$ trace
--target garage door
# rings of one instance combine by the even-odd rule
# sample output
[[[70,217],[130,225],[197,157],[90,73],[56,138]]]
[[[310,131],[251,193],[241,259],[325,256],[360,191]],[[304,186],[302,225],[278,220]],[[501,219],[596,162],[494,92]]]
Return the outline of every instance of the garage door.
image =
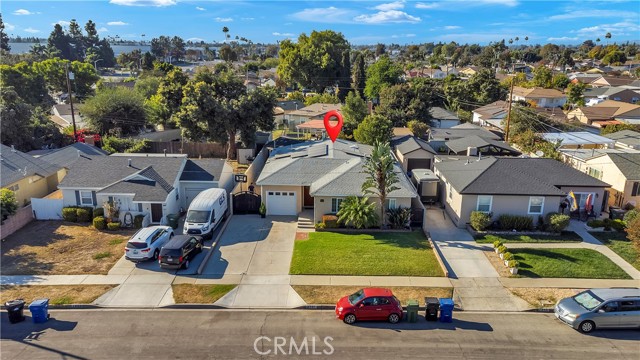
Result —
[[[209,188],[185,188],[185,194],[186,206],[187,210],[190,204],[193,200],[200,192],[205,190]]]
[[[277,191],[268,191],[267,194],[267,215],[297,215],[297,197],[295,192]]]

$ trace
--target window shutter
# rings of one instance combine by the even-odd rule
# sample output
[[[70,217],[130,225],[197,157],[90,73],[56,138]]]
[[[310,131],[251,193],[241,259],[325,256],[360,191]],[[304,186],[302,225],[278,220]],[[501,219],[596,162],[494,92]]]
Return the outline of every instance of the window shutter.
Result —
[[[97,206],[97,202],[96,193],[95,191],[91,191],[92,195],[93,206]]]
[[[79,191],[75,191],[76,203],[76,205],[80,206],[81,204],[80,196],[80,192]]]

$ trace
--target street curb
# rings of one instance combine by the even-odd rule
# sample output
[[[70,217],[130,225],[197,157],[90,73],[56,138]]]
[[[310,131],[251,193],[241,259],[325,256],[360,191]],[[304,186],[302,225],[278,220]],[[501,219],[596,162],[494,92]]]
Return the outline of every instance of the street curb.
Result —
[[[211,304],[174,304],[172,305],[168,305],[160,307],[158,308],[165,309],[190,309],[194,310],[199,309],[222,310],[225,310],[229,308]]]
[[[105,308],[97,305],[85,304],[70,304],[68,305],[50,305],[49,304],[48,309],[56,309],[54,310],[63,309],[71,309],[75,310],[92,309],[101,309]],[[0,306],[0,310],[5,310],[7,309],[5,305],[3,304],[4,305]],[[28,308],[28,306],[25,302],[25,308]]]
[[[225,230],[233,215],[234,214],[230,214],[227,218],[216,238],[212,244],[209,251],[199,267],[196,275],[201,275],[204,268],[215,251],[215,249],[217,246],[221,237]]]

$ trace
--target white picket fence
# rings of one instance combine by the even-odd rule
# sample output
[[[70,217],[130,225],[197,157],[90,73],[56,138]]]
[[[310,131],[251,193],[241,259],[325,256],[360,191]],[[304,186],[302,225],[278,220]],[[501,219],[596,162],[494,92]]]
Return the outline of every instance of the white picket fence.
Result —
[[[37,220],[62,220],[63,199],[34,198],[31,199],[31,204],[34,218]]]

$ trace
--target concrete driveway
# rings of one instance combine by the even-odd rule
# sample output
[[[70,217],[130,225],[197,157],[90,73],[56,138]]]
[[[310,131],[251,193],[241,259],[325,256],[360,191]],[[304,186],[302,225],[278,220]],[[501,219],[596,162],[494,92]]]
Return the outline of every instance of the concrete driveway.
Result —
[[[219,245],[203,270],[200,278],[218,279],[224,282],[241,284],[238,287],[219,300],[216,304],[229,307],[251,308],[256,307],[293,307],[306,304],[290,286],[290,279],[289,270],[292,256],[297,225],[297,218],[289,216],[270,216],[263,219],[256,215],[236,215],[231,220],[221,238]]]

